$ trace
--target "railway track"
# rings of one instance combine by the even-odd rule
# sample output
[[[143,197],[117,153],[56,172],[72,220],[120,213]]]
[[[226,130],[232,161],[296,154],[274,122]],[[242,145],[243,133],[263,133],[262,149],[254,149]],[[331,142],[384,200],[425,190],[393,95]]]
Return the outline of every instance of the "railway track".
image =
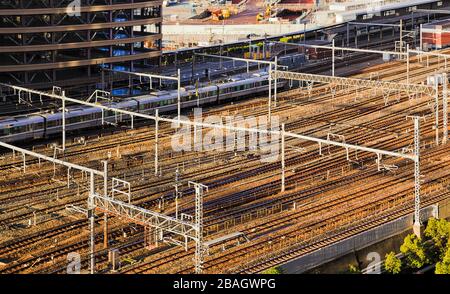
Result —
[[[210,191],[205,198],[205,236],[210,239],[235,230],[246,232],[253,241],[243,247],[239,246],[216,256],[207,258],[205,268],[206,272],[257,272],[366,229],[373,225],[381,224],[384,219],[392,219],[411,210],[412,173],[406,161],[385,158],[387,164],[396,164],[399,169],[396,174],[384,174],[375,169],[373,155],[363,153],[351,158],[351,164],[346,160],[344,151],[338,148],[324,149],[325,155],[319,155],[315,144],[288,139],[286,143],[305,150],[299,154],[294,149],[286,152],[286,166],[296,172],[287,171],[286,193],[280,193],[279,162],[261,165],[246,152],[236,157],[231,151],[220,154],[204,152],[200,156],[193,153],[177,154],[166,153],[162,159],[165,173],[162,177],[142,176],[142,171],[152,174],[152,131],[147,128],[127,132],[125,136],[119,134],[103,137],[99,142],[85,146],[69,146],[65,159],[85,165],[100,167],[96,161],[118,146],[132,156],[143,150],[148,153],[138,169],[114,159],[115,167],[110,174],[121,177],[124,173],[133,184],[133,203],[156,211],[161,197],[167,202],[162,212],[174,215],[172,189],[174,169],[186,163],[182,179],[195,179],[210,186]],[[406,112],[430,113],[427,98],[411,101],[407,95],[399,95],[392,104],[385,105],[380,95],[367,96],[332,109],[303,116],[305,107],[337,103],[325,86],[318,86],[306,100],[307,94],[291,92],[290,96],[280,97],[279,106],[273,111],[286,121],[287,130],[322,137],[330,130],[328,125],[333,124],[333,131],[345,136],[346,141],[387,150],[400,150],[411,145],[410,122],[403,120]],[[79,195],[69,189],[61,192],[61,202],[49,203],[47,194],[62,186],[43,179],[52,176],[52,166],[37,167],[37,162],[28,161],[30,172],[39,171],[40,179],[34,179],[36,174],[29,173],[19,177],[22,182],[19,189],[10,186],[18,177],[9,171],[21,162],[7,157],[7,161],[0,164],[0,190],[6,197],[0,196],[0,224],[5,226],[27,220],[32,215],[19,207],[24,203],[40,207],[39,213],[59,213],[70,203],[78,205],[86,201],[85,190]],[[41,248],[52,238],[70,237],[85,225],[84,219],[57,225],[49,223],[50,228],[0,243],[0,257],[18,255],[18,260],[0,270],[6,273],[35,272],[63,272],[65,254],[75,251],[85,254],[88,248],[87,237],[71,238],[66,244],[50,249]],[[122,241],[121,253],[130,256],[144,256],[143,261],[124,269],[124,272],[191,272],[192,247],[186,252],[171,246],[161,246],[157,251],[147,252],[143,249],[142,234],[135,232],[135,238],[124,239],[120,237],[124,229],[130,226],[113,217],[110,239]],[[432,163],[424,163],[423,172],[437,176],[448,164],[448,147],[424,147],[422,159]],[[263,98],[211,110],[208,114],[232,113],[238,110],[245,115],[266,114],[266,102]],[[436,60],[430,59],[430,68],[425,68],[413,62],[410,77],[419,81],[440,64]],[[381,78],[391,77],[392,81],[402,81],[401,69],[377,66]],[[182,212],[193,214],[193,191],[183,187]],[[434,140],[433,121],[427,120],[422,126],[422,141],[428,143]],[[161,125],[161,144],[167,144],[173,130],[168,126]],[[447,197],[448,192],[424,197],[429,205]],[[107,265],[107,251],[98,251],[99,270]],[[424,190],[439,185],[436,178],[424,184]],[[341,101],[349,100],[353,93],[336,94]],[[331,223],[340,223],[345,230],[333,227]],[[366,201],[372,195],[377,195],[377,201]],[[381,214],[386,208],[392,209],[387,216]],[[449,177],[442,173],[438,179],[444,181]],[[291,210],[294,204],[305,211]],[[266,260],[260,259],[270,253],[274,254]],[[390,191],[387,195],[380,195],[378,191]],[[33,253],[33,257],[25,257],[28,250]],[[101,244],[101,237],[97,234],[96,243]],[[361,216],[368,222],[356,222]],[[281,248],[292,251],[283,255]],[[73,180],[82,181],[78,175]]]

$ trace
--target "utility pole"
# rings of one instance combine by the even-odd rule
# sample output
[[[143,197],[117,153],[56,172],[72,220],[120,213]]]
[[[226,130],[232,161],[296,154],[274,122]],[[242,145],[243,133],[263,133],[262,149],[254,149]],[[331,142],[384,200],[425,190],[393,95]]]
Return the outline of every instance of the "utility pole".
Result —
[[[154,164],[155,171],[154,175],[157,176],[158,174],[158,139],[159,133],[158,135],[159,129],[159,110],[157,109],[155,109],[155,145]]]
[[[269,74],[268,78],[269,88],[268,93],[269,91],[268,100],[268,117],[269,123],[271,120],[271,101],[272,83],[272,65],[270,62],[269,67]]]
[[[285,190],[285,125],[286,124],[282,123],[281,128],[281,174],[282,172],[281,181],[281,192],[284,192]]]
[[[89,221],[90,239],[89,245],[90,251],[89,256],[90,254],[90,273],[93,274],[95,273],[95,255],[94,257],[95,251],[95,217],[94,213],[95,209],[94,200],[95,187],[94,174],[92,171],[90,174],[90,188],[88,202],[88,217]]]
[[[410,76],[409,71],[410,73],[410,64],[409,49],[409,45],[408,43],[406,47],[407,59],[407,84],[409,85]],[[409,93],[409,87],[408,89],[408,95]]]
[[[349,46],[350,39],[349,34],[349,24],[347,21],[346,28],[346,33],[347,37],[346,44],[348,48]]]
[[[104,197],[108,197],[108,162],[107,160],[103,160],[102,162],[104,166],[104,183],[103,181],[104,187],[103,185],[104,193],[103,191]],[[104,230],[103,235],[104,233],[103,247],[106,248],[108,247],[108,215],[105,211],[104,216]]]
[[[178,73],[177,86],[177,105],[178,123],[178,127],[180,127],[180,123],[181,109],[181,93],[180,95],[181,87],[181,71],[179,68],[177,72]]]
[[[414,219],[413,230],[415,235],[420,238],[421,236],[421,227],[422,225],[420,215],[420,200],[421,202],[420,195],[421,186],[420,163],[420,116],[409,116],[406,118],[412,118],[414,122],[414,192],[415,190],[414,197]]]
[[[195,83],[194,82],[195,70],[195,50],[193,50],[192,57],[192,61],[191,76],[191,84]]]
[[[65,113],[66,112],[65,105],[65,91],[62,91],[62,96],[61,94],[62,100],[62,148],[63,152],[65,152],[66,146],[66,130]]]
[[[403,48],[403,22],[401,18],[400,21],[400,48]]]
[[[423,46],[422,31],[422,24],[420,24],[420,28],[419,35],[420,39],[419,37],[420,43],[419,41],[420,50],[423,51]]]
[[[275,66],[275,70],[274,68],[275,73],[274,86],[274,99],[275,107],[277,107],[277,88],[278,80],[277,76],[278,60],[276,55],[274,58]]]
[[[195,274],[201,274],[203,269],[203,255],[204,251],[203,244],[203,194],[204,190],[208,191],[208,187],[202,184],[190,181],[188,183],[189,187],[193,186],[195,190],[195,221],[197,228],[196,245],[194,261],[195,263]]]
[[[334,50],[335,45],[335,41],[333,38],[332,43],[332,75],[334,78],[335,74],[335,48]]]
[[[174,184],[175,190],[175,210],[176,208],[175,214],[175,218],[178,219],[178,210],[179,212],[178,203],[178,199],[180,195],[181,197],[181,192],[179,192],[179,170],[177,167],[175,174],[175,186]]]
[[[447,74],[445,71],[443,74],[442,72],[443,86],[442,94],[443,98],[442,100],[443,102],[443,137],[442,144],[446,144],[448,139],[448,96],[447,92],[448,86],[448,81]]]
[[[438,93],[439,82],[438,75],[435,75],[434,79],[435,83],[434,85],[435,95],[435,134],[436,146],[440,145],[439,144],[439,91]]]

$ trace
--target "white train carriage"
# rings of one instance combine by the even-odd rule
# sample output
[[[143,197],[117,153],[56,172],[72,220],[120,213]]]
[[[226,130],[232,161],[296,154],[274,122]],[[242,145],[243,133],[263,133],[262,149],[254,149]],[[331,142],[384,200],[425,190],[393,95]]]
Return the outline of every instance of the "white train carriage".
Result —
[[[268,87],[267,72],[262,72],[251,77],[237,77],[230,81],[221,84],[208,86],[197,89],[192,86],[188,86],[182,89],[180,94],[181,100],[181,108],[188,109],[207,104],[218,103],[235,98],[240,98],[252,95],[262,94],[268,91]],[[4,142],[9,142],[20,141],[31,139],[44,138],[61,132],[62,124],[62,112],[55,113],[33,114],[0,120],[0,139]],[[111,124],[116,125],[129,120],[131,117],[112,111],[101,111],[103,109],[86,106],[71,106],[67,107],[66,118],[66,131],[73,131],[101,126],[103,120],[107,124]],[[177,110],[177,90],[170,91],[160,91],[145,95],[128,98],[126,98],[119,102],[102,102],[107,106],[114,108],[123,109],[135,112],[148,113],[154,113],[155,108],[159,110],[159,113],[172,112]],[[279,81],[277,87],[283,87],[286,85],[286,81]]]

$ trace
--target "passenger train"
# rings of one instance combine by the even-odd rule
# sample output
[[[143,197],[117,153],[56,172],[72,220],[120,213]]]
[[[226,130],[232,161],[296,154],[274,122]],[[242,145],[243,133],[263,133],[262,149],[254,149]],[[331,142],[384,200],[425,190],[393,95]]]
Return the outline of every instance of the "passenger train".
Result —
[[[181,90],[181,108],[187,109],[207,104],[220,103],[227,100],[262,94],[268,91],[268,72],[258,72],[249,77],[238,76],[220,84],[202,87],[197,89],[193,86],[187,86]],[[12,142],[33,139],[47,138],[62,131],[62,112],[30,114],[0,120],[0,140],[4,142]],[[177,110],[177,90],[169,91],[159,91],[147,95],[125,98],[118,102],[103,102],[110,107],[143,113],[153,113],[156,108],[161,114]],[[102,109],[81,105],[67,106],[66,121],[66,131],[72,131],[96,127],[102,125]],[[113,111],[104,111],[104,121],[109,124],[119,124],[128,120],[129,116],[117,114]],[[287,86],[286,80],[279,80],[276,86],[280,89]]]

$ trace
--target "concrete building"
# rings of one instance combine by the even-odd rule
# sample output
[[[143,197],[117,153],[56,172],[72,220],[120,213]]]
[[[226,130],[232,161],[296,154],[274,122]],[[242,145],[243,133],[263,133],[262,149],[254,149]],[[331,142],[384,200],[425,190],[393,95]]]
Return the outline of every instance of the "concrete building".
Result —
[[[37,1],[20,0],[16,1],[0,1],[0,78],[5,82],[31,86],[35,88],[45,88],[54,85],[67,87],[75,85],[94,85],[98,80],[101,67],[118,67],[132,70],[136,66],[147,64],[158,64],[161,53],[161,11],[162,1],[156,0],[151,1],[137,0],[95,0],[55,1],[49,0]]]

